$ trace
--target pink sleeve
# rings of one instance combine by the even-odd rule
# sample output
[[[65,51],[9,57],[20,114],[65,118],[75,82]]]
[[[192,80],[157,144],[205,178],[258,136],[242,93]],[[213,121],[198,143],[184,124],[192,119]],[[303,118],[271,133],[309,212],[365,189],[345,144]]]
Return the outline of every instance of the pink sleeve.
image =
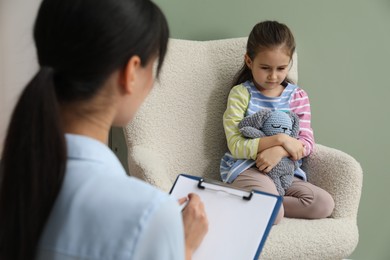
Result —
[[[304,90],[297,88],[290,102],[290,107],[292,112],[296,113],[300,119],[300,130],[298,138],[305,146],[305,156],[310,155],[313,150],[314,146],[314,138],[313,131],[311,127],[311,111],[310,104],[308,96]]]

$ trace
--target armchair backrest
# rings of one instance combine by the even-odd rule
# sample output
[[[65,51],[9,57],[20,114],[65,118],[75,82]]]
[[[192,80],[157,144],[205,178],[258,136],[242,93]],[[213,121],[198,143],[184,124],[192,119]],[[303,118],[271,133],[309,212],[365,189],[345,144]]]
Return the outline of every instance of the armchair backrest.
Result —
[[[232,79],[243,64],[247,38],[234,38],[225,40],[205,41],[195,41],[170,39],[166,59],[159,78],[156,82],[150,95],[142,106],[135,119],[124,129],[128,148],[128,161],[130,174],[147,181],[164,190],[168,190],[178,174],[185,173],[219,180],[219,163],[222,156],[227,150],[226,140],[222,123],[222,116],[226,108],[227,97],[232,86]],[[289,74],[290,79],[297,83],[297,57],[295,53],[292,67]]]

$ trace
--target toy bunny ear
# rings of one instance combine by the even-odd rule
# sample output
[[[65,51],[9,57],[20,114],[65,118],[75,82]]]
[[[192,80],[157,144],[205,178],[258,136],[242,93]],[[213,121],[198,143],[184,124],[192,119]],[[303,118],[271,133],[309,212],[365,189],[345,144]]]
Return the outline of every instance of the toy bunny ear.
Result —
[[[299,131],[300,129],[299,118],[296,113],[292,112],[290,112],[288,113],[292,121],[292,129],[291,136],[296,137],[298,137]]]
[[[265,120],[269,118],[272,111],[267,109],[263,109],[258,112],[249,116],[245,117],[239,124],[238,127],[240,130],[241,128],[249,126],[259,129],[261,128]]]

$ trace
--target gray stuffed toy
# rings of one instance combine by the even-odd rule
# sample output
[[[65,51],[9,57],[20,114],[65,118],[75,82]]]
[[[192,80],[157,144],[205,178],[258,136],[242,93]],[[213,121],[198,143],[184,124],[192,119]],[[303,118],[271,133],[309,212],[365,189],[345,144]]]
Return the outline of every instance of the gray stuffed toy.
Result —
[[[281,133],[286,134],[297,139],[299,131],[299,117],[293,112],[274,111],[263,109],[258,112],[250,116],[244,118],[238,125],[240,131],[245,137],[252,138],[256,138],[275,135]],[[280,195],[284,195],[286,190],[291,186],[293,180],[294,172],[298,167],[298,163],[293,161],[285,156],[267,175],[273,180]]]

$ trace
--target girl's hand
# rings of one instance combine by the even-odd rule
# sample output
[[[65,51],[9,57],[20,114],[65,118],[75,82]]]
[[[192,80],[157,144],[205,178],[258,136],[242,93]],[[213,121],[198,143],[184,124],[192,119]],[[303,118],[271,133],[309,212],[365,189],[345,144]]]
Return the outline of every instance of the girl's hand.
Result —
[[[208,221],[207,217],[205,213],[204,206],[203,202],[200,200],[199,196],[191,192],[188,196],[188,202],[184,208],[182,212],[183,216],[183,220],[185,240],[186,260],[191,259],[193,253],[199,246],[202,241],[208,230]],[[180,199],[178,203],[182,204],[187,202],[187,199]]]
[[[264,173],[268,173],[279,163],[282,158],[288,156],[288,154],[286,150],[281,146],[276,146],[269,148],[257,154],[256,162],[256,166],[260,171]]]
[[[283,140],[282,145],[285,150],[289,153],[289,158],[295,161],[298,160],[300,160],[304,155],[304,146],[301,141],[300,141],[297,139],[284,134],[280,134],[283,135]]]

